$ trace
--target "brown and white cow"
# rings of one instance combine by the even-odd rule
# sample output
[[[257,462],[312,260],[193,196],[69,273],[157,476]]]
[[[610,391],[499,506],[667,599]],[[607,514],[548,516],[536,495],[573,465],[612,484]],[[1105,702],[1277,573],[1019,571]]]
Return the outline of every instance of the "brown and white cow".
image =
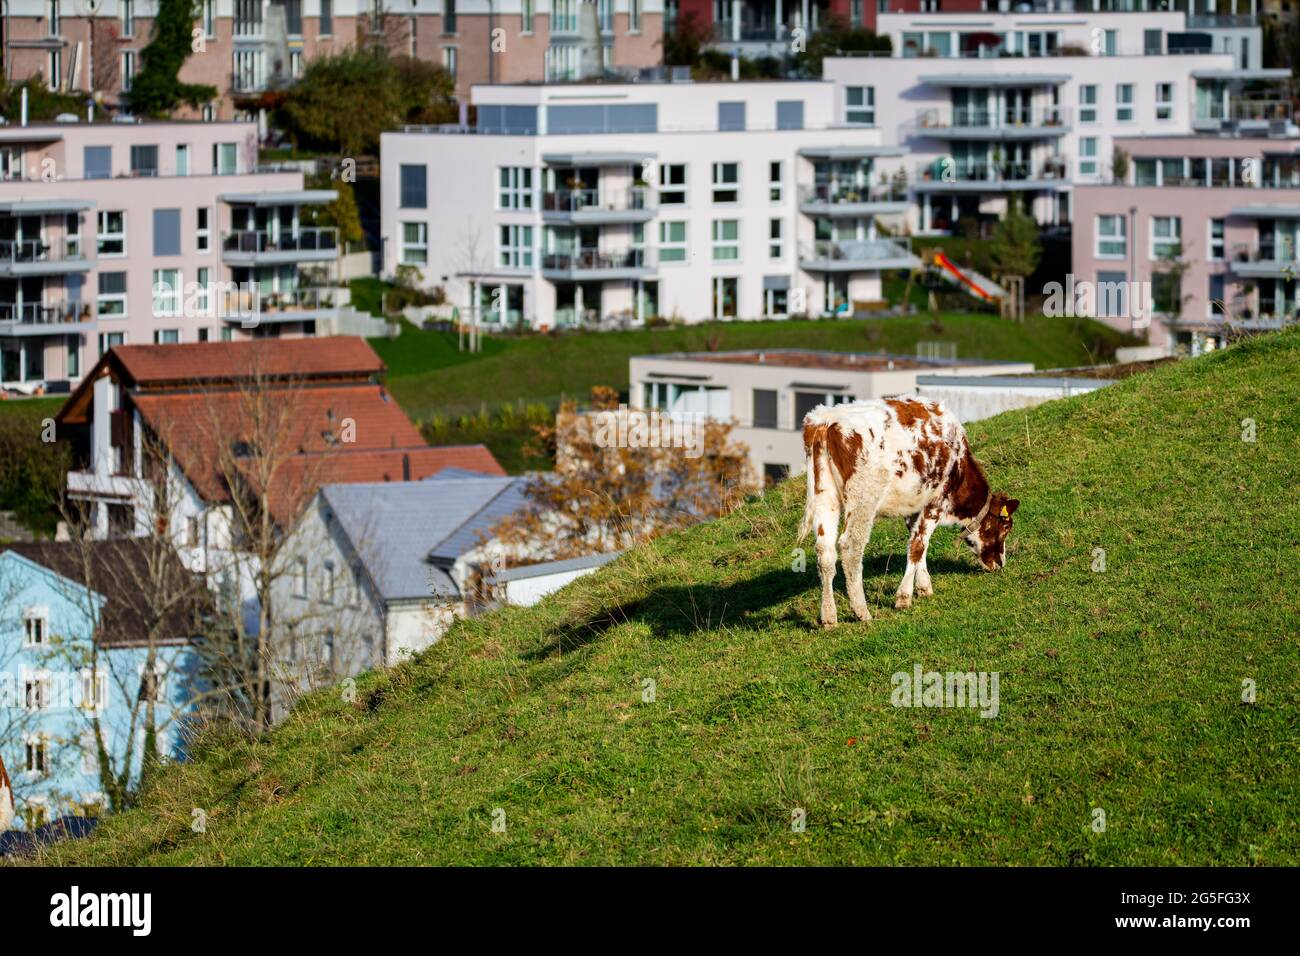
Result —
[[[0,834],[6,831],[13,825],[16,815],[16,809],[13,794],[12,784],[3,764],[4,760],[0,759]]]
[[[807,503],[799,540],[815,529],[817,559],[822,589],[820,620],[825,628],[835,627],[837,616],[833,592],[840,513],[844,512],[844,530],[838,541],[850,603],[858,619],[871,620],[862,581],[862,556],[877,516],[903,516],[910,530],[906,570],[897,593],[895,608],[910,608],[914,587],[924,597],[933,593],[925,558],[931,535],[939,525],[960,525],[962,535],[985,569],[994,571],[1006,564],[1005,546],[1019,501],[991,491],[982,468],[972,454],[961,422],[939,404],[912,399],[886,399],[815,408],[805,416],[803,431],[807,465]]]

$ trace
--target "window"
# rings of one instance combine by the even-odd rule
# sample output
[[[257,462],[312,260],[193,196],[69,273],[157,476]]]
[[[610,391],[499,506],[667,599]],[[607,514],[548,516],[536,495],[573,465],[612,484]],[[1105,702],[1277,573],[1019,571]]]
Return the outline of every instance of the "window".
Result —
[[[1209,276],[1207,309],[1209,317],[1224,316],[1226,312],[1225,300],[1226,292],[1224,274],[1213,274]]]
[[[196,212],[196,251],[201,252],[210,252],[210,239],[211,235],[210,222],[210,209],[206,207],[200,207]]]
[[[1219,261],[1225,258],[1225,219],[1210,219],[1209,224],[1208,259],[1215,261]]]
[[[753,407],[753,427],[760,428],[776,428],[778,413],[778,394],[777,390],[761,389],[752,389]]]
[[[577,31],[578,0],[552,0],[550,18],[550,33],[572,33]]]
[[[443,66],[453,81],[457,79],[457,48],[451,46],[442,48],[442,58]]]
[[[789,294],[790,280],[788,276],[764,276],[763,314],[767,317],[782,317],[789,314]],[[771,427],[775,427],[775,411],[773,411],[773,423]]]
[[[1132,122],[1134,118],[1133,104],[1134,100],[1134,84],[1118,84],[1116,88],[1116,121],[1121,122]]]
[[[211,270],[207,267],[202,267],[197,270],[195,303],[198,315],[211,315]],[[200,329],[200,341],[206,341],[207,329]]]
[[[81,673],[80,705],[85,710],[95,712],[102,711],[107,703],[107,683],[108,675],[103,670],[86,668]]]
[[[738,314],[738,279],[734,277],[714,277],[712,286],[712,317],[716,319],[736,318]]]
[[[190,148],[188,144],[176,145],[175,154],[175,175],[180,176],[186,176],[190,175]]]
[[[629,0],[628,8],[629,12],[628,29],[628,33],[639,33],[641,29],[641,0]]]
[[[659,226],[659,259],[661,263],[687,261],[687,223],[683,221],[660,221]]]
[[[130,37],[134,36],[134,0],[119,0],[119,5],[122,36],[126,37]]]
[[[201,7],[201,17],[205,37],[212,38],[216,37],[215,22],[215,10],[216,0],[202,0]],[[326,10],[331,0],[322,0],[322,33],[328,34],[329,30],[325,26]]]
[[[153,338],[154,344],[176,344],[180,342],[180,334],[178,329],[160,329],[154,331]]]
[[[783,168],[783,162],[776,161],[769,164],[769,199],[773,202],[780,202],[782,198]]]
[[[769,257],[775,259],[781,258],[783,254],[783,221],[779,218],[771,218],[769,225]]]
[[[158,175],[158,145],[131,145],[130,150],[130,166],[132,175],[152,177]]]
[[[660,182],[659,205],[685,205],[687,201],[687,169],[686,164],[662,164],[660,168]]]
[[[50,90],[57,92],[60,88],[62,69],[62,49],[54,49],[47,52],[47,68],[48,72],[47,85]],[[129,89],[129,84],[124,82],[124,89]]]
[[[719,102],[717,108],[717,125],[719,131],[742,131],[746,129],[746,104],[742,101],[731,101],[729,102]]]
[[[1116,56],[1118,52],[1117,35],[1117,30],[1113,29],[1108,29],[1104,31],[1104,42],[1102,54],[1108,56]]]
[[[734,203],[739,201],[739,163],[714,163],[712,167],[713,181],[713,203]]]
[[[1082,85],[1079,87],[1080,123],[1095,123],[1097,119],[1097,85]]]
[[[48,0],[48,35],[56,37],[60,35],[61,26],[60,11],[59,4],[61,0]],[[123,3],[129,4],[131,0],[122,0]]]
[[[411,208],[422,209],[427,207],[427,177],[426,166],[422,164],[401,164],[399,168],[400,187],[399,208]]]
[[[1175,258],[1181,254],[1181,218],[1174,216],[1152,216],[1151,221],[1151,246],[1150,257],[1154,260]]]
[[[80,376],[80,336],[76,335],[68,335],[66,342],[67,349],[66,354],[66,370],[69,378],[75,378]]]
[[[99,355],[103,355],[113,348],[124,345],[126,340],[125,333],[117,332],[112,333],[101,333],[99,336]]]
[[[1144,29],[1144,55],[1161,55],[1163,52],[1163,32],[1159,29]]]
[[[262,88],[264,81],[264,62],[263,51],[259,48],[236,48],[234,52],[234,61],[232,85],[237,91],[254,91]]]
[[[180,269],[154,269],[153,274],[153,313],[155,317],[173,317],[182,315],[182,287]]]
[[[778,101],[776,105],[776,129],[781,130],[796,130],[804,128],[804,102],[800,100],[790,100],[788,101]]]
[[[25,769],[29,774],[38,775],[43,775],[47,772],[48,764],[47,742],[43,736],[31,736],[26,739],[25,752]]]
[[[98,275],[97,315],[101,317],[122,316],[126,315],[127,295],[127,274],[123,272],[101,272]]]
[[[121,58],[121,85],[123,91],[129,92],[132,87],[132,82],[136,71],[135,67],[136,59],[136,55],[135,51],[122,51]]]
[[[534,19],[535,15],[534,0],[522,0],[521,5],[521,32],[526,33],[534,33]]]
[[[327,560],[323,562],[322,577],[322,600],[326,603],[332,604],[335,600],[336,582],[335,567],[333,561]]]
[[[424,222],[404,222],[402,228],[401,264],[426,265],[428,260],[428,225]]]
[[[717,261],[733,261],[740,259],[739,228],[739,220],[712,220],[712,260]]]
[[[1173,102],[1174,96],[1172,83],[1157,83],[1156,88],[1156,120],[1161,121],[1171,120],[1173,116]]]
[[[299,557],[297,560],[294,572],[294,595],[301,598],[308,598],[308,562],[306,558]]]
[[[1080,137],[1080,156],[1079,171],[1080,175],[1095,175],[1097,171],[1097,137]]]
[[[1181,276],[1175,271],[1153,271],[1151,275],[1151,305],[1156,312],[1167,315],[1176,314],[1180,309],[1179,304],[1181,300]]]
[[[443,33],[452,34],[457,33],[457,17],[456,0],[443,0],[444,8]]]
[[[172,256],[181,254],[181,211],[177,209],[154,209],[153,214],[153,256]]]
[[[1097,215],[1097,245],[1096,254],[1098,258],[1123,258],[1127,255],[1126,220],[1123,215]]]
[[[111,146],[86,146],[83,152],[83,174],[86,179],[106,179],[112,177]]]
[[[527,268],[533,266],[533,230],[532,226],[502,225],[500,229],[500,243],[499,264],[504,267]]]
[[[867,125],[875,125],[875,104],[874,87],[866,86],[851,86],[846,88],[846,122]]]
[[[237,152],[237,143],[219,143],[213,145],[213,168],[216,175],[232,175],[238,173]]]
[[[500,189],[498,199],[500,209],[533,209],[533,169],[526,167],[501,167],[499,171],[499,179]]]
[[[289,69],[290,76],[294,78],[301,78],[303,71],[303,55],[301,50],[290,50]]]
[[[98,256],[102,257],[125,256],[126,250],[125,211],[99,211],[98,216],[97,241]]]
[[[48,697],[46,683],[46,679],[41,677],[33,677],[25,680],[25,705],[28,711],[41,711],[48,705]]]
[[[48,618],[45,612],[32,609],[24,617],[24,647],[41,647],[47,643],[48,635]]]

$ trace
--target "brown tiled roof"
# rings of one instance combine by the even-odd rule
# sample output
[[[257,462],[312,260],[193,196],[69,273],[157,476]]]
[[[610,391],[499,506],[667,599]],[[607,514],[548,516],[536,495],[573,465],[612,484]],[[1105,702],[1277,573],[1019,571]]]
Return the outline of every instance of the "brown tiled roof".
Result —
[[[128,387],[175,383],[198,383],[229,380],[257,375],[262,377],[303,379],[348,377],[363,378],[384,372],[386,367],[368,343],[360,337],[333,336],[318,338],[282,339],[254,339],[245,341],[116,346],[112,351],[126,375]]]
[[[151,555],[149,550],[158,544],[147,539],[116,539],[83,543],[50,541],[4,545],[0,551],[9,550],[103,596],[106,601],[96,638],[101,646],[122,646],[146,642],[150,621],[161,614],[165,621],[157,638],[165,641],[189,639],[200,632],[202,616],[211,610],[210,595],[202,576],[187,572],[172,547],[160,547]]]

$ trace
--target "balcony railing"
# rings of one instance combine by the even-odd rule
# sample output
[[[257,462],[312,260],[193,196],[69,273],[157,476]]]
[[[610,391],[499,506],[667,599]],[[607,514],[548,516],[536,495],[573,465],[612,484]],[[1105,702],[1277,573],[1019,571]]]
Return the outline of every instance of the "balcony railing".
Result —
[[[1276,265],[1280,268],[1289,269],[1300,277],[1300,261],[1297,257],[1296,248],[1283,244],[1266,244],[1257,246],[1243,245],[1234,246],[1230,258],[1232,262],[1267,265]]]
[[[1224,14],[1196,14],[1198,15],[1187,15],[1186,22],[1187,29],[1228,28],[1254,27],[1257,21],[1255,16],[1247,14],[1228,15]]]
[[[223,238],[223,250],[227,252],[250,253],[297,252],[314,252],[335,251],[337,247],[337,229],[333,227],[304,227],[295,232],[282,233],[273,237],[269,232],[262,230],[244,230],[227,233]]]
[[[89,307],[85,305],[62,303],[0,303],[0,323],[15,322],[26,325],[50,325],[86,321],[90,321]]]
[[[633,187],[627,190],[566,189],[543,193],[542,206],[544,211],[569,213],[611,211],[633,211],[650,209],[652,205],[649,188],[644,187]]]
[[[45,262],[78,261],[84,259],[80,242],[32,240],[0,240],[0,266],[10,266]]]
[[[1038,162],[964,163],[956,162],[923,164],[917,168],[917,181],[944,183],[985,182],[994,183],[1008,183],[1066,179],[1068,170],[1068,162],[1065,156],[1057,156],[1048,160]]]
[[[867,184],[858,184],[851,182],[826,182],[800,186],[800,202],[809,203],[823,203],[837,205],[896,202],[906,201],[907,195],[907,183],[891,180],[887,183]]]
[[[589,271],[639,269],[653,268],[654,257],[650,249],[630,249],[625,251],[611,252],[588,250],[582,250],[575,253],[547,253],[542,256],[542,269],[549,271]]]
[[[224,293],[221,303],[223,315],[244,315],[254,311],[265,314],[319,311],[333,309],[350,302],[350,290],[330,287],[302,287],[292,290],[272,292],[242,290]]]
[[[1047,128],[1068,126],[1070,116],[1068,108],[1060,107],[993,110],[964,107],[959,107],[949,110],[923,110],[917,112],[917,123],[922,129],[955,127],[987,129],[1007,129],[1043,127]]]
[[[822,240],[800,244],[800,259],[805,261],[818,260],[828,260],[867,263],[905,257],[911,254],[911,238],[879,238],[870,240]]]
[[[733,42],[738,41],[769,42],[783,39],[791,34],[791,27],[772,23],[760,24],[741,24],[738,38],[733,32],[734,21],[725,20],[714,24],[713,31],[713,41],[718,42]]]

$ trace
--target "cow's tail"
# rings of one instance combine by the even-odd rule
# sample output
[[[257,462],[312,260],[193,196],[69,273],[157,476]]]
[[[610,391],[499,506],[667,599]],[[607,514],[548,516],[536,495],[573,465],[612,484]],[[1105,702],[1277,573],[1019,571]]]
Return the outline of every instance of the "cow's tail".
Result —
[[[827,494],[837,494],[838,477],[832,467],[827,444],[828,424],[813,420],[809,416],[804,425],[806,492],[805,512],[799,529],[798,540],[803,541],[813,529],[818,499]]]

